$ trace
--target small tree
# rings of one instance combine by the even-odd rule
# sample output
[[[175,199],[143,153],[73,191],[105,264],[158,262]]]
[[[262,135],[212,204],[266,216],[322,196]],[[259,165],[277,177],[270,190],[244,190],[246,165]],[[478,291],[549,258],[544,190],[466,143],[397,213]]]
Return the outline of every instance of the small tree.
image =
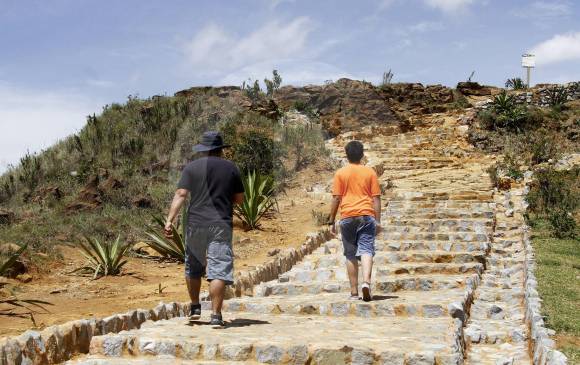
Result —
[[[509,79],[505,82],[505,87],[507,88],[511,88],[515,90],[520,90],[525,89],[525,85],[522,79],[518,77],[517,78],[513,78]]]
[[[390,68],[388,71],[383,73],[383,76],[381,85],[390,85],[394,76]]]
[[[271,80],[267,78],[264,79],[264,83],[266,86],[267,90],[266,95],[269,97],[273,97],[274,93],[278,90],[281,85],[282,81],[282,79],[277,70],[273,70],[273,76],[272,80]]]

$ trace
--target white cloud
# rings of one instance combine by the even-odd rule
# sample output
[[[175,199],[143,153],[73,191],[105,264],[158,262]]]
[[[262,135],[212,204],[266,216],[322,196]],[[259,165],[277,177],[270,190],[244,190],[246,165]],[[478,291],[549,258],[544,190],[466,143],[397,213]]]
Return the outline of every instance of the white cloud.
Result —
[[[544,65],[557,63],[567,61],[580,60],[580,32],[574,32],[576,33],[559,34],[533,47],[529,52],[536,55],[536,61],[538,65]]]
[[[566,0],[554,0],[550,1],[535,1],[524,8],[518,9],[513,12],[515,15],[523,18],[532,19],[538,22],[566,17],[572,15],[572,8],[570,2]]]
[[[293,3],[296,1],[294,0],[266,0],[269,2],[269,6],[271,10],[275,10],[278,6],[284,3]]]
[[[41,92],[19,88],[12,85],[0,82],[0,141],[0,173],[4,171],[9,164],[16,164],[27,151],[36,152],[51,145],[60,139],[77,131],[85,124],[86,116],[101,109],[97,107],[103,104],[95,100],[88,99],[71,92]]]
[[[441,22],[423,21],[408,27],[409,31],[415,33],[422,33],[443,30],[444,26]]]
[[[269,60],[282,59],[290,57],[299,57],[306,50],[308,37],[313,29],[313,25],[309,17],[299,17],[285,24],[277,21],[270,22],[243,37],[238,37],[227,32],[223,27],[213,24],[206,26],[189,42],[185,44],[184,50],[192,66],[196,67],[196,70],[218,73],[230,71],[256,63],[264,62]]]
[[[106,80],[94,79],[90,79],[86,80],[87,85],[100,88],[109,88],[114,86],[115,84],[114,82]]]
[[[369,81],[374,81],[375,77],[367,75],[354,75],[330,64],[324,62],[304,60],[287,59],[283,60],[276,60],[276,62],[267,61],[250,65],[237,70],[224,76],[219,82],[219,84],[228,85],[239,85],[240,81],[249,78],[260,80],[269,75],[274,68],[278,69],[283,79],[283,85],[294,85],[321,84],[327,80],[331,80],[335,81],[341,78],[362,79]]]
[[[442,11],[446,13],[455,13],[466,9],[470,5],[476,1],[474,0],[424,0],[427,5],[431,7]]]

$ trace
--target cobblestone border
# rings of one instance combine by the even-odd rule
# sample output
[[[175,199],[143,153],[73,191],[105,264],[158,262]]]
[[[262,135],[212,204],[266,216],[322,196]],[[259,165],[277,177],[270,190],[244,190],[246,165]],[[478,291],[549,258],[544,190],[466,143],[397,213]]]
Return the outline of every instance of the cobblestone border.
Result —
[[[122,314],[117,314],[101,319],[87,319],[72,321],[59,325],[51,326],[41,331],[28,330],[19,336],[0,338],[0,365],[49,364],[56,364],[61,363],[80,353],[88,353],[92,337],[111,333],[140,328],[141,324],[149,320],[156,321],[185,316],[189,311],[190,303],[172,303],[161,303],[154,308],[149,310],[142,309],[132,310]],[[316,233],[309,233],[305,242],[299,249],[292,248],[284,250],[278,257],[250,271],[241,273],[231,289],[226,293],[229,298],[251,293],[253,286],[263,282],[272,280],[288,270],[295,264],[331,238],[329,230],[322,230]]]
[[[567,357],[562,353],[554,348],[556,343],[550,337],[556,332],[545,327],[545,323],[541,314],[541,299],[537,290],[537,280],[534,273],[536,266],[536,260],[534,250],[531,243],[530,236],[530,230],[528,226],[524,226],[524,242],[526,253],[526,258],[524,266],[525,274],[525,309],[526,307],[525,319],[530,329],[533,360],[533,365],[563,365],[567,364]]]
[[[524,299],[525,311],[525,321],[529,327],[531,340],[531,353],[534,365],[567,365],[567,357],[561,352],[555,349],[555,342],[550,338],[556,332],[545,327],[545,323],[541,313],[541,301],[537,288],[537,280],[534,273],[536,268],[536,260],[534,251],[530,237],[531,236],[530,227],[524,223],[523,227],[524,233],[523,237],[526,257],[524,264],[524,271],[525,279],[524,284],[525,294]],[[527,176],[526,181],[527,186],[531,181],[531,176]],[[526,187],[524,197],[530,190]],[[527,205],[522,208],[527,210]]]

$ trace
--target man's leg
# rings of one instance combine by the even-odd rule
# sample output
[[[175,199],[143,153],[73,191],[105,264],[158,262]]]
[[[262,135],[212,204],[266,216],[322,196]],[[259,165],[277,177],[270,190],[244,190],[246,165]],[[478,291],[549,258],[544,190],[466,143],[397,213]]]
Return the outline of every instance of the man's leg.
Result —
[[[210,282],[209,288],[212,304],[212,313],[215,315],[221,315],[221,313],[225,292],[226,285],[224,281],[219,279],[215,279]]]
[[[186,276],[186,283],[190,299],[192,304],[199,304],[200,302],[200,296],[201,282],[201,277],[191,277],[187,275]]]
[[[191,320],[198,320],[201,316],[200,294],[202,278],[205,272],[205,256],[202,251],[196,253],[195,250],[198,246],[204,249],[203,232],[201,232],[197,229],[189,229],[186,238],[185,261],[185,276],[188,293],[191,301],[191,306],[189,316]]]
[[[208,246],[207,255],[207,277],[210,282],[210,292],[212,303],[212,318],[211,323],[215,325],[224,325],[221,313],[225,292],[226,285],[233,285],[233,260],[234,260],[231,241],[232,239],[232,233],[231,228],[217,227],[210,227],[212,238]]]

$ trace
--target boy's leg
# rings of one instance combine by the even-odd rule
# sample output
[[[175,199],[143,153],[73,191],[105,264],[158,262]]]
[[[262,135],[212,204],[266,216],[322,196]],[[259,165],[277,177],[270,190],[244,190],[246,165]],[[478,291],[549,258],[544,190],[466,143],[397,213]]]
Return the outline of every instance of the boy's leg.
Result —
[[[361,256],[362,272],[362,276],[363,282],[370,283],[371,281],[372,272],[373,264],[373,256],[368,254],[362,254]]]
[[[356,218],[346,218],[339,221],[340,229],[344,252],[344,256],[346,257],[346,266],[349,279],[352,296],[358,295],[358,261],[356,258],[357,245],[356,247],[357,235],[357,225]]]
[[[349,279],[351,290],[351,296],[358,296],[358,260],[354,259],[347,259],[346,261],[347,271]]]
[[[373,263],[373,258],[375,254],[375,237],[376,223],[373,217],[365,216],[357,231],[358,238],[357,245],[357,256],[361,258],[362,265],[363,287],[363,300],[368,301],[372,299],[372,296],[370,292]]]

